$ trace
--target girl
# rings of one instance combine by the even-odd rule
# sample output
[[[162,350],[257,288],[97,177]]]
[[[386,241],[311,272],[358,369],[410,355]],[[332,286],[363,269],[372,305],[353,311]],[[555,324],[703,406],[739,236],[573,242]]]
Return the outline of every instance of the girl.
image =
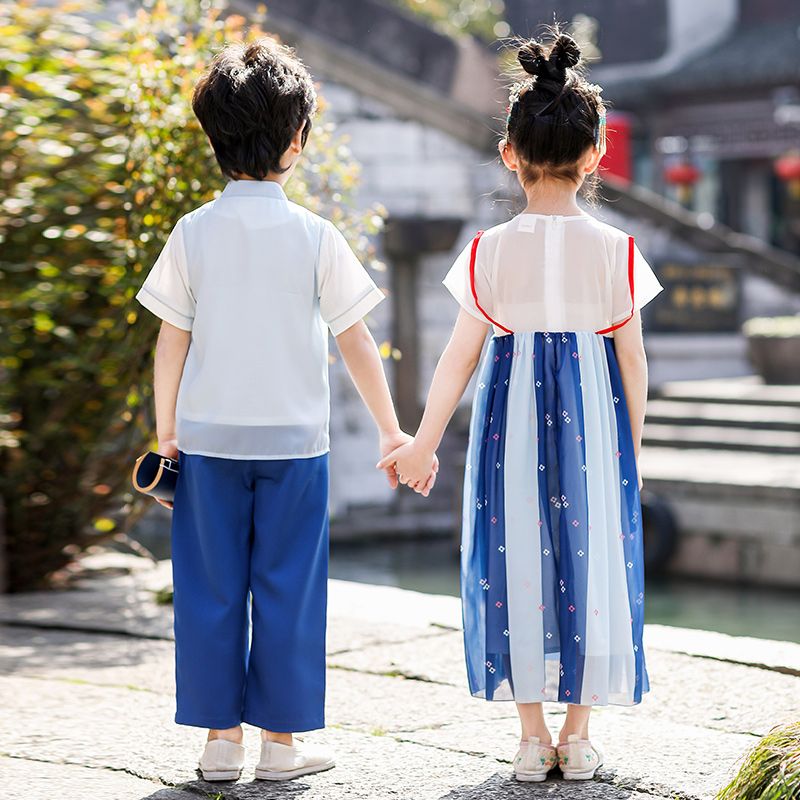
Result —
[[[517,57],[527,76],[513,87],[500,154],[507,168],[516,173],[528,200],[524,213],[475,237],[458,258],[443,282],[462,307],[451,338],[437,367],[417,437],[382,460],[379,467],[395,466],[403,483],[426,492],[432,456],[479,360],[489,326],[494,333],[482,362],[473,407],[463,503],[462,594],[467,669],[472,695],[490,700],[516,700],[523,740],[513,763],[517,780],[542,781],[557,762],[567,780],[590,779],[603,761],[599,750],[589,741],[588,724],[592,705],[639,703],[649,684],[642,651],[643,573],[638,461],[647,390],[647,372],[639,310],[662,289],[631,237],[581,211],[575,193],[596,169],[605,149],[605,114],[599,87],[586,83],[578,69],[581,54],[574,40],[561,33],[548,48],[534,41],[522,46]],[[564,724],[554,746],[543,715],[542,701],[568,703]]]

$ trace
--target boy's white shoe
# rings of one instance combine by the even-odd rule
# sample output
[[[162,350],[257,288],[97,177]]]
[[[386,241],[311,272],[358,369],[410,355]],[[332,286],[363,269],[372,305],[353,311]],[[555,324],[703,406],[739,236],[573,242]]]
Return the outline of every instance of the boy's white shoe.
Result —
[[[262,741],[261,750],[261,758],[255,769],[255,778],[261,780],[271,780],[276,781],[287,780],[305,775],[330,769],[336,765],[332,752],[326,748],[318,746],[311,746],[296,738],[293,745],[286,745],[269,741]]]
[[[239,779],[244,765],[245,755],[245,746],[223,739],[215,739],[207,742],[199,763],[199,768],[205,781],[235,781]]]
[[[514,775],[517,780],[527,782],[541,782],[545,780],[549,771],[553,769],[557,762],[556,748],[551,745],[541,744],[539,737],[529,737],[528,741],[522,743],[513,761]]]
[[[565,780],[587,780],[593,778],[597,769],[604,763],[602,753],[587,740],[583,740],[576,734],[570,734],[566,744],[559,744],[557,748],[559,766]]]

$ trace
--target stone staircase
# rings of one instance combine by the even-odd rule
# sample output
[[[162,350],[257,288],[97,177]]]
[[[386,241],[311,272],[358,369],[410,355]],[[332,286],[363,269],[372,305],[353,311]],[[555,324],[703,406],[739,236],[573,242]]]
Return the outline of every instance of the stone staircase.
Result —
[[[667,382],[649,400],[641,463],[645,486],[645,548],[651,555],[665,544],[656,529],[664,506],[674,521],[678,545],[666,568],[669,573],[697,578],[800,589],[800,386],[766,386],[753,377]],[[382,505],[358,508],[332,522],[332,538],[339,541],[438,536],[451,536],[456,552],[460,509],[460,484],[467,419],[463,413],[456,418],[439,453],[444,465],[441,484],[428,501],[409,493],[398,493],[390,512]]]
[[[678,531],[678,548],[669,569],[679,574],[800,588],[800,386],[766,386],[754,377],[732,379],[674,382],[663,384],[649,402],[641,462],[646,489],[665,502],[675,518]]]

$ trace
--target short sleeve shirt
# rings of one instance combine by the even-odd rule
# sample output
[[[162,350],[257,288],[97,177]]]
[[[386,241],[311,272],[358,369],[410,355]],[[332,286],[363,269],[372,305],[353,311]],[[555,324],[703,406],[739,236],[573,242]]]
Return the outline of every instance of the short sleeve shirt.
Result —
[[[329,444],[328,332],[337,337],[368,314],[384,297],[334,224],[287,200],[279,183],[231,180],[219,197],[179,219],[136,297],[140,303],[167,323],[192,333],[180,386],[176,414],[178,448],[183,452],[242,459],[313,457],[327,452]]]
[[[478,242],[472,275],[470,269],[473,241],[468,242],[442,282],[463,309],[482,321],[493,321],[495,333],[535,331],[603,331],[625,321],[654,298],[663,288],[634,242],[633,249],[633,282],[629,273],[630,237],[622,231],[599,221],[587,214],[556,216],[525,213],[486,231]]]

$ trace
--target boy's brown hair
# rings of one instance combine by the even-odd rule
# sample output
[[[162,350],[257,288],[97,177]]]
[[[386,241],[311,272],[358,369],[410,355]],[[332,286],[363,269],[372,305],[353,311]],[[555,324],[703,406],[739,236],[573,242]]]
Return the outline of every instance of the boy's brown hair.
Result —
[[[244,175],[261,180],[268,174],[282,172],[281,159],[298,130],[302,130],[303,146],[309,134],[316,105],[316,94],[310,74],[292,50],[269,38],[263,38],[253,42],[229,45],[216,56],[196,86],[192,97],[192,107],[213,148],[218,163],[224,175],[234,178]]]

